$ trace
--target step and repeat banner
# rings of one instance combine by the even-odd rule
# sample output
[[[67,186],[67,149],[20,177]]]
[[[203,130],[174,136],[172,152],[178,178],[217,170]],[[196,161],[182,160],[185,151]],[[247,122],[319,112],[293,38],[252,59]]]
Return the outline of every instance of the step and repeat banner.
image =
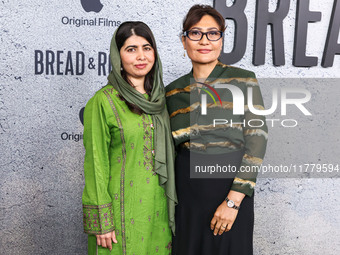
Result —
[[[185,54],[180,39],[183,18],[193,4],[208,4],[214,6],[226,19],[227,26],[221,62],[254,71],[259,81],[264,99],[269,133],[267,151],[257,183],[255,194],[255,215],[254,254],[339,254],[340,250],[340,208],[338,195],[340,191],[340,162],[339,158],[340,144],[340,108],[339,104],[340,92],[340,0],[235,0],[195,1],[147,0],[143,1],[127,0],[75,0],[29,1],[5,0],[0,2],[0,38],[1,42],[0,81],[0,194],[1,254],[87,254],[87,236],[83,232],[81,195],[84,185],[83,163],[84,157],[82,114],[87,101],[106,83],[111,67],[109,53],[110,40],[114,32],[121,23],[128,20],[143,21],[149,25],[155,36],[163,66],[165,85],[191,71],[191,61]]]

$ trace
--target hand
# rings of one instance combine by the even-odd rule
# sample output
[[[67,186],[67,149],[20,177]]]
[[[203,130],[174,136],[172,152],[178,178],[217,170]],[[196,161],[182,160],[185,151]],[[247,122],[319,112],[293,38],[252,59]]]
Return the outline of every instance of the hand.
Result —
[[[228,207],[226,201],[223,201],[222,203],[217,209],[214,214],[214,216],[211,221],[211,230],[214,230],[214,233],[215,237],[218,233],[220,235],[230,230],[237,216],[238,212],[238,210],[231,208]]]
[[[238,212],[239,211],[233,208],[229,208],[226,201],[223,201],[221,205],[219,206],[215,212],[213,219],[211,221],[211,230],[214,230],[214,235],[221,234],[230,230],[237,216]],[[245,194],[236,191],[230,190],[228,194],[228,198],[234,201],[236,206],[240,206],[241,203],[245,196]]]
[[[97,241],[97,245],[101,246],[105,248],[109,248],[110,252],[112,249],[112,240],[115,243],[117,243],[117,240],[115,235],[115,231],[112,231],[112,232],[101,235],[96,235]]]

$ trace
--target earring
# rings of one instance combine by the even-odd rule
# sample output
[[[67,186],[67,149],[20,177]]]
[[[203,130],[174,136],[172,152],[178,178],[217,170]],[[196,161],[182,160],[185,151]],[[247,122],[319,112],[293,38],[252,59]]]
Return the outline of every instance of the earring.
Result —
[[[123,71],[123,67],[121,67],[120,70]]]
[[[185,50],[183,55],[185,58],[186,55]]]

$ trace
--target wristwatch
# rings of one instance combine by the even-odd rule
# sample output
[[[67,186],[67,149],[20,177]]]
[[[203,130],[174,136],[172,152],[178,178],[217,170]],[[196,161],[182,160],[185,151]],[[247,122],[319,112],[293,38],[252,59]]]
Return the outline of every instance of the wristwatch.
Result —
[[[230,208],[235,208],[233,209],[239,210],[240,208],[240,206],[236,206],[233,200],[228,199],[228,197],[226,197],[225,200],[227,202],[227,206]]]

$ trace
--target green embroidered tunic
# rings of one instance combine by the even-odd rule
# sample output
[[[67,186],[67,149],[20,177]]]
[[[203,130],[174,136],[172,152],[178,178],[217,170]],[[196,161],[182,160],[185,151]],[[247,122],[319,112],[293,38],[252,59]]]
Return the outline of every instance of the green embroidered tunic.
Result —
[[[254,73],[250,71],[226,65],[219,61],[205,82],[209,86],[213,88],[217,85],[226,84],[234,86],[237,90],[242,91],[244,98],[244,115],[233,115],[233,106],[236,102],[233,97],[231,92],[225,88],[214,88],[221,100],[214,102],[211,97],[207,97],[207,115],[201,115],[201,99],[199,95],[198,89],[201,88],[203,92],[209,92],[209,89],[200,84],[195,82],[192,72],[177,79],[166,87],[166,94],[167,106],[170,118],[172,133],[176,147],[180,144],[190,149],[200,153],[209,154],[221,154],[244,149],[245,153],[242,161],[241,168],[245,170],[250,169],[257,169],[262,163],[265,154],[268,132],[265,117],[253,114],[249,109],[248,102],[248,88],[252,88],[252,104],[256,110],[263,110],[264,106],[262,97],[258,83]],[[238,171],[233,183],[231,190],[237,191],[252,196],[256,180],[257,170],[253,173]],[[215,119],[220,119],[227,120],[227,123],[213,125]]]
[[[138,115],[130,111],[125,102],[120,99],[116,90],[112,86],[107,85],[95,94],[86,105],[84,115],[84,145],[86,150],[84,166],[85,176],[85,186],[82,199],[84,218],[84,229],[88,236],[89,254],[116,254],[140,255],[147,254],[171,254],[171,233],[168,222],[167,202],[164,189],[159,184],[159,179],[154,169],[153,128],[151,117],[146,114]],[[118,243],[112,244],[113,248],[111,252],[106,248],[96,245],[96,239],[95,234],[103,234],[115,230]]]

